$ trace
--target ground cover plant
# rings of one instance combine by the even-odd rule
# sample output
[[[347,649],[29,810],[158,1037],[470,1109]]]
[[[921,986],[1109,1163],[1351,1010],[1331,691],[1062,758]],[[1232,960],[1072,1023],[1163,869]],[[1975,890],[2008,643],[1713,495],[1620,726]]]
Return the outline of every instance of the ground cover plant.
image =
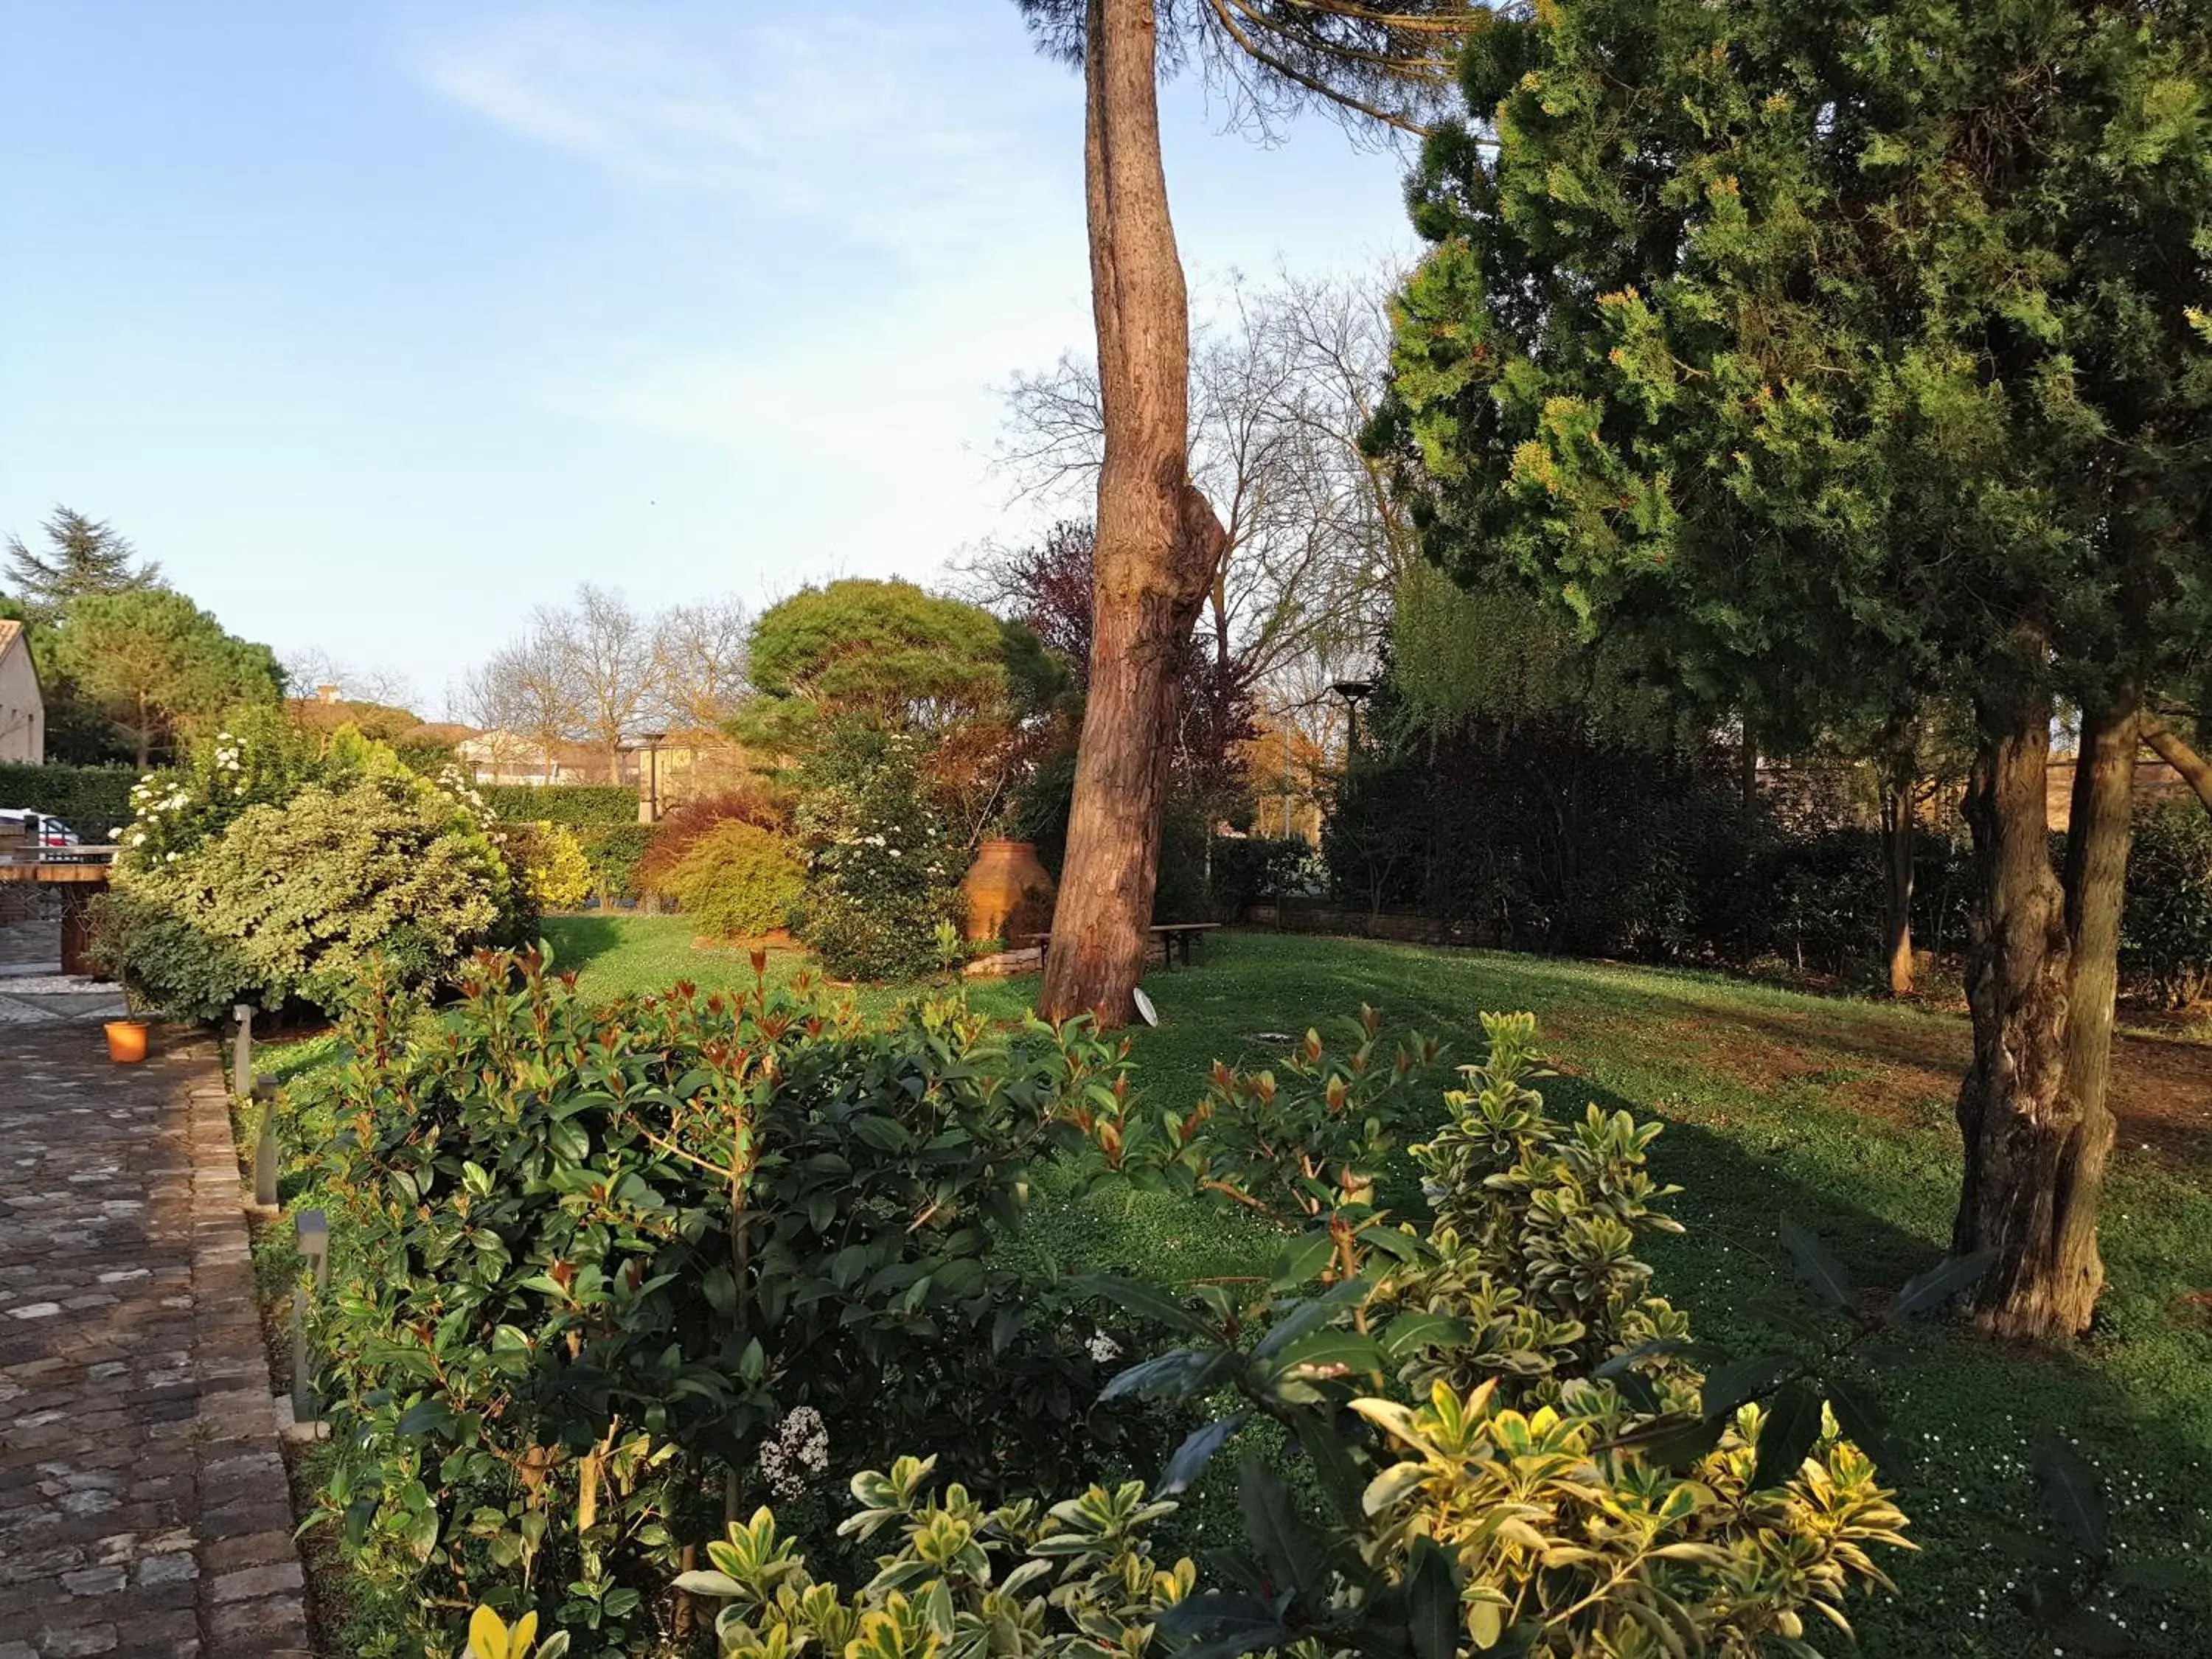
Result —
[[[1372,1005],[1462,1054],[1480,1051],[1469,1011],[1484,1006],[1537,1006],[1559,1075],[1535,1084],[1562,1118],[1595,1100],[1668,1125],[1650,1154],[1657,1178],[1686,1188],[1669,1206],[1688,1230],[1641,1246],[1676,1303],[1695,1310],[1699,1340],[1730,1357],[1758,1358],[1804,1315],[1776,1222],[1786,1213],[1822,1240],[1863,1285],[1897,1285],[1941,1259],[1957,1173],[1949,1081],[1968,1040],[1962,1021],[1913,1009],[1802,996],[1702,975],[1366,943],[1237,935],[1219,940],[1206,966],[1151,981],[1165,1025],[1132,1036],[1133,1090],[1181,1110],[1203,1097],[1215,1057],[1242,1075],[1283,1065],[1279,1033],[1304,1013]],[[2095,1588],[2094,1598],[2127,1620],[2134,1651],[2181,1655],[2212,1613],[2212,1583],[2185,1571],[2212,1547],[2200,1498],[2212,1443],[2212,1401],[2203,1385],[2212,1344],[2200,1297],[2212,1280],[2212,1204],[2205,1188],[2212,1132],[2201,1107],[2212,1056],[2195,1046],[2129,1038],[2121,1042],[2114,1093],[2124,1133],[2104,1241],[2113,1282],[2093,1339],[2060,1356],[2000,1350],[1934,1325],[1907,1327],[1858,1378],[1875,1389],[1909,1457],[1881,1467],[1920,1553],[1882,1562],[1900,1587],[1897,1599],[1854,1604],[1862,1650],[1877,1656],[2043,1654],[2058,1644],[2013,1604],[2033,1574],[2005,1546],[2021,1532],[2055,1551],[2062,1538],[2039,1512],[2033,1461],[2044,1434],[2062,1428],[2102,1483],[2109,1515],[2108,1560],[2179,1562],[2185,1573],[2161,1589]],[[1208,1278],[1265,1276],[1282,1237],[1241,1206],[1168,1190],[1094,1194],[1046,1171],[1015,1249],[1056,1272],[1121,1271],[1176,1286]],[[704,986],[751,981],[743,956],[690,951],[681,919],[591,917],[550,923],[560,957],[592,994],[689,975]],[[1185,1499],[1177,1547],[1212,1545],[1237,1529],[1234,1506],[1202,1492]],[[303,1143],[327,1127],[315,1102],[327,1049],[299,1051]],[[975,987],[972,1006],[1011,1018],[1027,1005],[1029,986],[1013,981]],[[1832,1323],[1798,1339],[1813,1352],[1834,1335]]]

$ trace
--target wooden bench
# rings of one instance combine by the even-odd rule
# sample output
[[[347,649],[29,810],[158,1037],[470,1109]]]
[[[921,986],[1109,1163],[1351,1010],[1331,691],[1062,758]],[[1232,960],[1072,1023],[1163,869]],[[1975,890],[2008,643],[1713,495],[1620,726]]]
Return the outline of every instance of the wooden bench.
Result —
[[[1184,966],[1192,964],[1194,941],[1205,933],[1218,930],[1222,924],[1206,922],[1152,924],[1147,932],[1159,940],[1163,950],[1163,961],[1173,971],[1176,950],[1180,945]],[[1032,941],[1041,952],[1040,963],[1048,956],[1051,934],[1047,932],[1036,934]]]

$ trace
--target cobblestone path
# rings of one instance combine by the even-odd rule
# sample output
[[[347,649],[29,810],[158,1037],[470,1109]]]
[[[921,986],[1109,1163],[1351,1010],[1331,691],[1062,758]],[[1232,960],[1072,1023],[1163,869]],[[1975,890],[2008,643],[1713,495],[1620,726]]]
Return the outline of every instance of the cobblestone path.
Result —
[[[145,1066],[112,1066],[95,1024],[0,1026],[0,1659],[102,1654],[265,1659],[307,1650],[302,1593],[221,1078],[210,1047],[161,1045]]]

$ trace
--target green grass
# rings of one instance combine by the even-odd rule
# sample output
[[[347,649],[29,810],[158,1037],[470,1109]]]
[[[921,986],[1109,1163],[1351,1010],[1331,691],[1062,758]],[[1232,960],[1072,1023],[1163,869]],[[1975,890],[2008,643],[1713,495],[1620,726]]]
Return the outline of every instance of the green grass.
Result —
[[[1275,1051],[1259,1032],[1295,1032],[1368,1002],[1472,1058],[1480,1009],[1534,1009],[1562,1072],[1546,1092],[1570,1110],[1589,1099],[1666,1123],[1654,1163],[1684,1190],[1671,1206],[1689,1232],[1650,1242],[1661,1291],[1692,1315],[1700,1337],[1733,1353],[1759,1352],[1778,1341],[1771,1308],[1801,1306],[1776,1231],[1786,1215],[1822,1237],[1863,1285],[1895,1285],[1943,1254],[1960,1163],[1949,1102],[1966,1036],[1958,1018],[1887,1004],[1815,998],[1710,975],[1481,952],[1446,952],[1370,942],[1237,934],[1216,938],[1198,968],[1149,980],[1164,1024],[1132,1037],[1138,1083],[1154,1099],[1179,1105],[1196,1098],[1212,1059],[1258,1060]],[[2039,1529],[2027,1452],[2040,1433],[2074,1437],[2104,1474],[2123,1558],[2160,1557],[2190,1569],[2190,1583],[2172,1592],[2130,1591],[2116,1607],[2146,1654],[2203,1654],[2212,1624],[2212,1309],[2188,1298],[2212,1290],[2212,1156],[2206,1140],[2167,1138],[2155,1153],[2128,1141],[2115,1154],[2105,1204],[2104,1249],[2111,1277],[2094,1334],[2060,1353],[2001,1348],[1945,1328],[1915,1330],[1870,1377],[1914,1456],[1893,1479],[1922,1553],[1885,1563],[1901,1594],[1856,1607],[1864,1652],[1888,1656],[2050,1655],[2054,1644],[2010,1611],[2007,1591],[2020,1572],[1991,1542],[1993,1527]],[[1069,1272],[1124,1266],[1170,1282],[1264,1267],[1274,1241],[1247,1219],[1158,1195],[1079,1201],[1046,1179],[1026,1243]],[[753,969],[742,954],[695,951],[680,918],[564,918],[547,923],[556,956],[589,993],[616,995],[688,979],[702,986],[750,984]],[[973,984],[977,1006],[1012,1017],[1026,1006],[1033,980]],[[298,1066],[318,1064],[316,1045],[301,1045]],[[874,990],[863,1001],[883,1006],[899,994]],[[783,978],[797,963],[785,954],[769,969]]]

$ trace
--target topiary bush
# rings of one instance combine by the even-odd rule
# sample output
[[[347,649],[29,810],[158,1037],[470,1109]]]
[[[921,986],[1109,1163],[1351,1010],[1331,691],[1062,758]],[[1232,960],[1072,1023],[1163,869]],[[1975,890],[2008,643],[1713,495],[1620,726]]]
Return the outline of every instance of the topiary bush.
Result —
[[[2171,1007],[2184,1007],[2195,1001],[2212,980],[2212,816],[2194,800],[2166,802],[2138,816],[2129,867],[2120,947],[2120,969],[2135,988]]]
[[[331,1012],[346,1002],[373,966],[397,984],[423,987],[448,975],[465,954],[534,921],[534,915],[485,828],[464,802],[404,771],[383,771],[334,787],[318,784],[297,790],[284,804],[252,805],[217,833],[179,850],[149,838],[118,863],[112,891],[94,903],[94,957],[140,1000],[179,1019],[215,1019],[241,1000],[275,1009],[295,1000]],[[147,805],[157,823],[195,811],[190,799],[169,814],[165,795]]]
[[[690,842],[683,860],[657,879],[656,890],[674,897],[703,933],[724,939],[752,939],[785,927],[805,886],[805,868],[787,839],[771,831],[734,818],[720,823]]]
[[[643,893],[671,892],[665,883],[699,838],[725,822],[736,822],[780,833],[787,828],[788,815],[764,783],[750,781],[745,786],[681,802],[671,807],[653,828],[647,848],[635,872],[635,883]]]

